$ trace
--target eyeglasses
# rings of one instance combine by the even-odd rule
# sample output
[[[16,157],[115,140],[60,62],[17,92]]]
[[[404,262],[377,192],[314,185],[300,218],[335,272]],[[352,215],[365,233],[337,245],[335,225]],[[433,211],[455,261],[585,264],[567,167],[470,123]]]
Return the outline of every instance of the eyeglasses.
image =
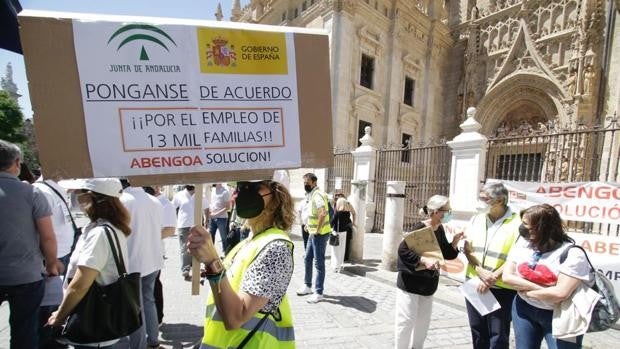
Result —
[[[486,196],[480,196],[477,198],[481,201],[486,202],[484,203],[489,203],[489,202],[493,201],[493,198]]]
[[[451,213],[451,209],[440,209],[437,211],[442,212]]]

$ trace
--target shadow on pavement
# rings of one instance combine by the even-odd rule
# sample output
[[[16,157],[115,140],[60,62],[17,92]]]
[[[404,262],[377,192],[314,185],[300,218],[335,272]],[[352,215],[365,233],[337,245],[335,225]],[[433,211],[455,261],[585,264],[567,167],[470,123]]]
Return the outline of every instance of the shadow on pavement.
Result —
[[[346,296],[330,295],[324,294],[324,298],[321,302],[336,304],[346,307],[353,308],[366,313],[374,313],[377,308],[377,302],[368,298],[360,296]]]
[[[369,266],[363,265],[353,265],[351,266],[346,266],[344,267],[344,271],[360,276],[366,276],[367,273],[376,272],[377,268]]]
[[[167,347],[169,346],[176,349],[187,348],[191,348],[201,340],[203,333],[203,327],[185,323],[179,323],[171,324],[163,323],[160,328],[160,338],[162,339],[161,344]]]

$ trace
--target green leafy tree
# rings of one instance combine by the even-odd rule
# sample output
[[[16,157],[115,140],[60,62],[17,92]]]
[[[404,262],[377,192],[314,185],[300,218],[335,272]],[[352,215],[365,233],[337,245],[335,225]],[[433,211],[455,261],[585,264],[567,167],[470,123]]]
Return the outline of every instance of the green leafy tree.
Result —
[[[16,101],[5,91],[0,91],[0,139],[15,143],[20,143],[25,141],[26,139],[22,132],[24,118],[20,108]]]

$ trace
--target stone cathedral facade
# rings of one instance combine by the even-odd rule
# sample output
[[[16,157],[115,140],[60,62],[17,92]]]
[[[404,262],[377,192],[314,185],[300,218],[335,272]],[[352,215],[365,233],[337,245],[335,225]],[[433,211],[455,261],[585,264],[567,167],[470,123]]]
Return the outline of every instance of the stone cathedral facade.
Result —
[[[454,136],[459,132],[458,125],[464,120],[466,108],[477,107],[477,119],[482,125],[481,132],[488,136],[506,135],[517,130],[545,129],[551,125],[565,127],[603,122],[606,115],[613,114],[618,108],[620,50],[615,8],[617,1],[603,0],[251,0],[241,9],[239,0],[233,0],[232,21],[325,29],[330,38],[334,145],[346,147],[356,146],[365,126],[371,125],[376,144],[407,144]]]

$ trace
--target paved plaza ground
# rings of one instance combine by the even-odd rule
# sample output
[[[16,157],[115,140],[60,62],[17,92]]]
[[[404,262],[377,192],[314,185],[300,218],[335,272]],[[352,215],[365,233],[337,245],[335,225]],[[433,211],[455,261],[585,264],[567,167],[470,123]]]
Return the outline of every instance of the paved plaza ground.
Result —
[[[295,269],[289,292],[295,323],[297,348],[394,348],[393,334],[396,273],[379,269],[382,241],[382,234],[366,234],[364,244],[364,264],[346,266],[344,272],[339,274],[328,271],[325,284],[325,300],[316,304],[308,304],[305,297],[296,296],[295,292],[303,283],[303,245],[299,232],[299,225],[293,228],[293,238],[295,242]],[[160,340],[165,348],[190,348],[201,338],[203,317],[208,288],[202,287],[200,296],[190,296],[191,283],[183,281],[179,271],[178,238],[172,237],[165,240],[167,258],[162,275],[165,298],[165,318],[160,330]],[[424,348],[471,348],[471,340],[463,298],[457,288],[460,283],[442,277],[435,299],[429,333]],[[620,341],[620,330],[609,330],[604,332],[586,335],[584,348],[617,348]],[[0,348],[8,348],[9,339],[8,318],[8,306],[4,303],[0,308]]]

